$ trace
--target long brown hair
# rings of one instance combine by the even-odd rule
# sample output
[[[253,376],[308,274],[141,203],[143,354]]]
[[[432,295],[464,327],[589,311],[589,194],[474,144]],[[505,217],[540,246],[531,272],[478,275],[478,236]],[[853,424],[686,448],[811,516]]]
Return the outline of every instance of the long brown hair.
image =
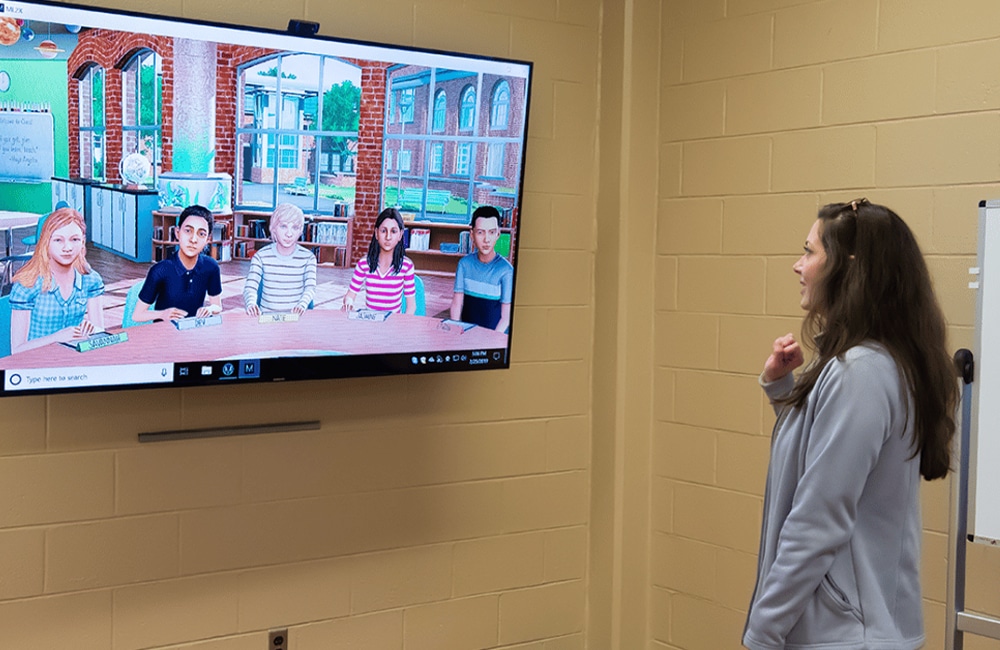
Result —
[[[394,219],[402,233],[405,227],[401,213],[395,208],[390,207],[383,210],[376,218],[371,240],[367,254],[367,259],[370,272],[374,272],[378,269],[379,257],[381,250],[377,237],[378,228],[385,220]],[[393,250],[392,273],[400,274],[404,260],[405,250],[405,243],[402,236]]]
[[[83,216],[73,208],[60,208],[49,215],[44,222],[31,258],[14,276],[12,280],[18,282],[24,286],[30,288],[34,286],[39,276],[43,278],[42,290],[47,291],[51,289],[52,283],[52,275],[49,254],[49,246],[53,233],[57,230],[69,225],[77,225],[86,239],[86,226]],[[82,247],[79,256],[73,261],[73,268],[82,274],[90,273],[91,268],[86,259],[86,248]]]
[[[896,361],[914,407],[914,454],[920,454],[920,472],[928,480],[945,477],[950,469],[951,440],[955,430],[954,415],[959,395],[954,367],[945,345],[946,324],[932,288],[929,272],[914,235],[898,215],[888,208],[861,199],[847,203],[828,204],[819,210],[820,238],[827,257],[818,283],[811,295],[810,305],[802,327],[802,340],[816,353],[814,361],[802,373],[785,402],[801,408],[826,364],[835,357],[840,358],[851,348],[870,340],[882,344]]]

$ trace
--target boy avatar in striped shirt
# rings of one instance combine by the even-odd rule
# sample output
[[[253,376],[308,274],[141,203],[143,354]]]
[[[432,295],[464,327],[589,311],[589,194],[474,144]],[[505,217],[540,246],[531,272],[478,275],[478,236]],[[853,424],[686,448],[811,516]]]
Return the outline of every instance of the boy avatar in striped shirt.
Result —
[[[367,256],[358,261],[352,276],[349,289],[344,298],[343,310],[354,310],[358,292],[365,291],[367,309],[380,311],[401,312],[403,299],[406,295],[406,313],[413,315],[416,310],[414,266],[411,260],[404,255],[403,220],[396,208],[387,208],[378,215]]]
[[[270,220],[270,232],[273,243],[259,250],[251,259],[251,266],[244,285],[243,295],[246,312],[252,316],[257,316],[262,312],[288,312],[300,314],[306,310],[313,301],[316,288],[316,260],[313,254],[298,243],[304,227],[304,215],[301,209],[292,204],[283,203],[276,206]]]

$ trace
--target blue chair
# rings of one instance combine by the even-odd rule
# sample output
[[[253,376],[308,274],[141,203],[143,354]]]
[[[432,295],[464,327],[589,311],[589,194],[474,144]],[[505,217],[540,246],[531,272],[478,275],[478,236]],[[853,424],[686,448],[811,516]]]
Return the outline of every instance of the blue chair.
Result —
[[[5,357],[11,355],[11,314],[10,299],[9,295],[0,297],[0,357]]]
[[[28,250],[37,245],[43,225],[45,221],[51,213],[41,216],[37,223],[35,233],[21,239],[21,243],[28,247]],[[69,207],[68,203],[64,201],[59,201],[56,205],[53,211],[63,208]]]
[[[423,281],[420,277],[415,275],[414,277],[415,285],[415,296],[416,310],[415,315],[422,316],[426,316],[425,290]],[[401,311],[405,313],[407,304],[405,292],[402,299]]]
[[[140,280],[133,285],[127,292],[122,322],[122,327],[125,328],[139,326],[148,324],[153,321],[140,322],[133,320],[132,316],[135,308],[138,302],[138,295],[144,283],[144,280]],[[149,305],[149,310],[153,310],[153,305]]]

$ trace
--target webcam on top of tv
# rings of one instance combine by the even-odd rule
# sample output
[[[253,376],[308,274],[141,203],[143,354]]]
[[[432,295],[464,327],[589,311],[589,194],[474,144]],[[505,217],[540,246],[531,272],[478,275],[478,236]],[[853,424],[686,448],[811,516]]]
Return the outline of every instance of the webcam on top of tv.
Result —
[[[307,21],[294,19],[290,19],[288,24],[287,31],[294,36],[307,37],[315,36],[318,32],[321,25],[317,22]]]

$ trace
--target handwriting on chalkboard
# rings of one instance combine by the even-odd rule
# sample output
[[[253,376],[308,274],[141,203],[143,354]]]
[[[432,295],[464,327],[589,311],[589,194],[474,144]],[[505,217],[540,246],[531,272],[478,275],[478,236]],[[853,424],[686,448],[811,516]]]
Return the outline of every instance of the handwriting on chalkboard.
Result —
[[[53,174],[53,123],[51,114],[43,113],[22,113],[4,114],[0,113],[0,181],[20,181],[37,182],[48,181]]]

